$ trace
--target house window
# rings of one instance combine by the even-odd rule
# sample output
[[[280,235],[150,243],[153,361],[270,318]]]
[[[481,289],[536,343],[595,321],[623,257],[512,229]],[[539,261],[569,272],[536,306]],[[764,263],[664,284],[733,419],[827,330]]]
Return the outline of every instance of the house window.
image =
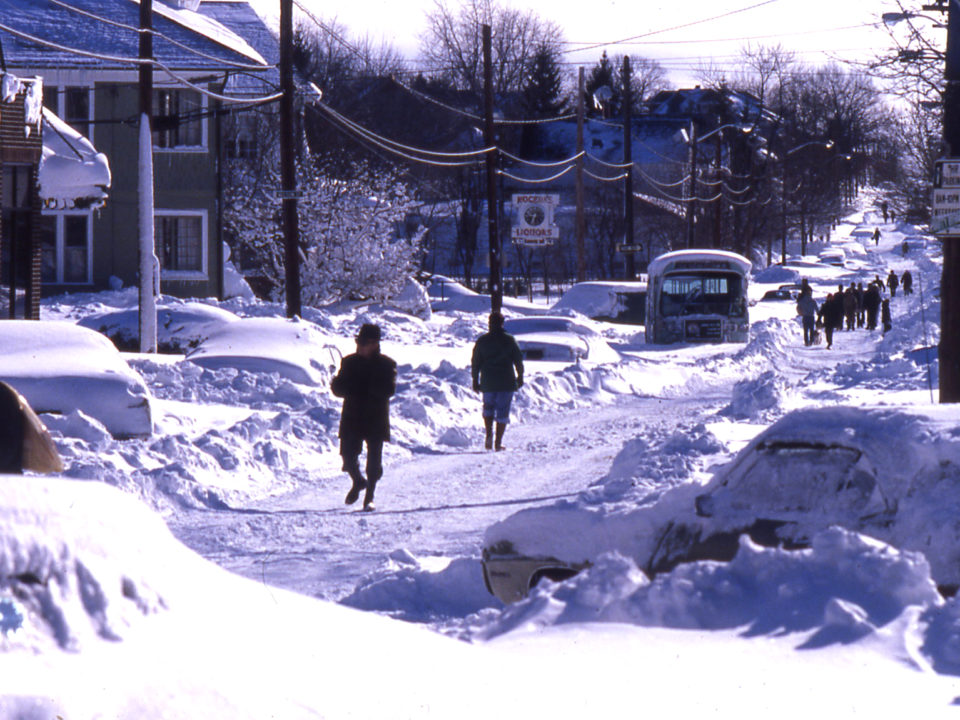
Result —
[[[206,144],[204,114],[204,100],[200,93],[191,90],[173,89],[154,90],[154,101],[153,108],[154,118],[153,131],[154,147],[166,149],[204,148]]]
[[[92,230],[92,215],[88,213],[56,213],[43,215],[41,229],[41,280],[47,284],[91,284]]]
[[[44,86],[44,104],[74,129],[86,137],[91,138],[91,111],[93,106],[90,87],[81,86],[72,86],[58,87]]]
[[[224,126],[225,132],[224,146],[226,157],[230,159],[252,159],[256,157],[258,152],[257,131],[256,119],[248,114],[240,114],[231,116]]]
[[[206,218],[204,212],[158,211],[155,217],[155,244],[162,271],[166,276],[206,274]]]

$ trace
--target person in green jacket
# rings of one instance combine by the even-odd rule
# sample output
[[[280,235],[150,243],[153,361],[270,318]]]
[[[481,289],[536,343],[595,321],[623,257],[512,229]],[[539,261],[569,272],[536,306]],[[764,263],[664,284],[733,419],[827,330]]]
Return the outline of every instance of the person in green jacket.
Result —
[[[524,364],[522,354],[514,337],[504,331],[504,316],[495,310],[489,314],[489,331],[478,338],[474,346],[472,356],[473,391],[482,392],[483,404],[482,413],[485,430],[485,449],[503,450],[502,439],[509,420],[509,414],[513,393],[523,385]],[[494,422],[496,424],[494,440]]]

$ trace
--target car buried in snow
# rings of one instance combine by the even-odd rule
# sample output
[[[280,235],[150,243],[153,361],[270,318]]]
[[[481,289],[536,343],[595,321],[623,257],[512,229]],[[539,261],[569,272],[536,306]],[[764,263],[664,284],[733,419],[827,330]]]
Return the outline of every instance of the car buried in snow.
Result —
[[[591,328],[569,317],[557,316],[533,316],[529,317],[506,319],[504,326],[505,331],[514,336],[523,355],[525,361],[556,362],[566,364],[588,361],[592,363],[614,363],[622,360],[620,354],[608,344],[602,335]]]
[[[816,534],[835,525],[875,538],[902,551],[922,552],[930,566],[932,578],[944,595],[954,595],[960,585],[960,420],[960,407],[944,405],[917,407],[833,407],[798,410],[788,414],[755,437],[703,487],[690,482],[667,491],[652,503],[642,500],[629,510],[578,506],[570,501],[518,513],[489,528],[484,540],[483,571],[487,589],[505,603],[520,600],[543,579],[562,581],[589,567],[600,554],[614,550],[628,556],[650,577],[673,570],[679,564],[704,560],[731,561],[745,535],[756,544],[788,550],[805,549]]]

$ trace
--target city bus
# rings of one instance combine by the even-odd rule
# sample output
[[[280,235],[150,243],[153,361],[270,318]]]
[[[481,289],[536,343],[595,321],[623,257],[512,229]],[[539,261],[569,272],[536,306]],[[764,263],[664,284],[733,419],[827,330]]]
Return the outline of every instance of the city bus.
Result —
[[[645,338],[648,343],[664,344],[682,342],[746,342],[749,334],[747,291],[751,262],[739,254],[727,251],[702,249],[672,251],[659,256],[648,265],[648,285],[646,312]]]

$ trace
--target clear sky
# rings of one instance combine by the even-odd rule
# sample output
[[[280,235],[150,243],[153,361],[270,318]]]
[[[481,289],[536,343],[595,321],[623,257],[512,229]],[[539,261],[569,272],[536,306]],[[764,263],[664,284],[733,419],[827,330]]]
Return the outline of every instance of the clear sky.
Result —
[[[693,72],[705,61],[728,67],[735,66],[739,49],[746,45],[779,45],[795,51],[799,60],[819,65],[832,59],[868,59],[885,46],[885,32],[877,27],[882,12],[898,10],[894,0],[772,0],[538,0],[502,0],[506,6],[530,9],[556,22],[566,34],[569,62],[591,66],[605,47],[609,53],[639,55],[658,59],[675,77]],[[300,0],[325,21],[335,18],[355,36],[368,35],[374,40],[386,39],[411,60],[417,59],[426,13],[434,7],[434,0]],[[256,0],[273,4],[277,0]],[[458,0],[444,0],[451,5]]]

